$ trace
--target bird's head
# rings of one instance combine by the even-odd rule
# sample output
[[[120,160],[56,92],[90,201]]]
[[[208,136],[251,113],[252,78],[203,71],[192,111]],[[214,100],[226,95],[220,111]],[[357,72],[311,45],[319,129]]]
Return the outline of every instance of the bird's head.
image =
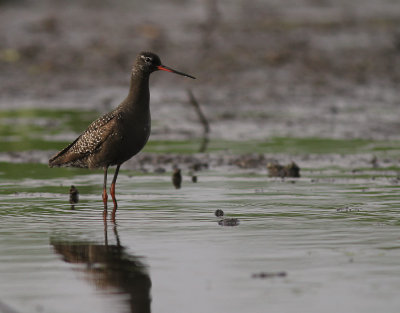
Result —
[[[175,70],[166,66],[162,65],[161,62],[160,58],[155,54],[151,52],[141,52],[137,57],[135,63],[133,67],[133,71],[138,70],[139,70],[145,73],[149,74],[155,71],[161,70],[177,74],[195,79],[196,78],[192,76]]]

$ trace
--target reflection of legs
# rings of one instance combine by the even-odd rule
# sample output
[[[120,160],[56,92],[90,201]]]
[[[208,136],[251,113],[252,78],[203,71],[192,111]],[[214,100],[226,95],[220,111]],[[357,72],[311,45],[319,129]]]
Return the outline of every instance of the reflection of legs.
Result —
[[[115,186],[119,170],[120,166],[120,165],[121,164],[117,165],[114,175],[111,186],[110,191],[112,198],[114,206],[112,214],[112,218],[114,222],[115,221],[115,217],[117,208],[117,201],[115,197]]]
[[[121,247],[120,241],[117,229],[117,225],[115,223],[113,229],[116,240],[117,247]]]
[[[106,188],[107,186],[107,176],[108,166],[105,166],[104,169],[104,174],[103,191],[102,196],[104,205],[103,218],[106,219],[107,213],[107,201],[108,197]]]
[[[104,216],[104,221],[103,219],[104,225],[104,232],[105,246],[108,247],[108,237],[107,222],[106,216]]]

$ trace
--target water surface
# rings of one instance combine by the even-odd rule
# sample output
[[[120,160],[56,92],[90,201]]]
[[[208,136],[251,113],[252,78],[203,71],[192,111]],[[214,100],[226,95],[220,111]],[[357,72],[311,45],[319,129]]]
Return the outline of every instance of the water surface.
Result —
[[[129,171],[122,172],[117,185],[119,207],[116,225],[102,221],[101,173],[85,171],[53,170],[51,176],[45,166],[38,166],[37,171],[26,178],[16,177],[1,180],[0,291],[2,302],[19,312],[214,312],[332,312],[333,308],[348,312],[397,312],[399,308],[400,262],[398,181],[394,180],[395,171],[366,172],[362,175],[339,170],[302,171],[303,178],[284,180],[238,171],[213,170],[199,173],[199,183],[193,185],[185,175],[182,190],[174,190],[169,175],[141,174]],[[240,224],[234,227],[221,227],[213,213],[217,209],[223,209],[227,218],[239,218]],[[81,193],[79,202],[72,211],[68,200],[68,190],[73,183]],[[260,278],[253,274],[285,272],[286,276]],[[20,164],[8,164],[8,174],[15,167]]]

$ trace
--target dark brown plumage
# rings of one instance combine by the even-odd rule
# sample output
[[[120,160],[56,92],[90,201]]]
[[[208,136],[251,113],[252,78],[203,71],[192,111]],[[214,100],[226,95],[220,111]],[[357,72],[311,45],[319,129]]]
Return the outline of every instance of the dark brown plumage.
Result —
[[[117,202],[115,196],[115,185],[121,163],[122,164],[140,151],[146,144],[150,134],[150,130],[151,122],[149,104],[150,95],[149,88],[149,77],[152,72],[159,70],[170,72],[189,77],[195,78],[187,74],[182,73],[162,65],[159,57],[151,52],[141,52],[137,57],[132,69],[130,88],[128,95],[124,101],[114,110],[102,116],[90,124],[88,128],[72,143],[49,160],[49,167],[64,166],[87,168],[104,168],[103,196],[104,210],[105,217],[107,210],[107,194],[106,190],[107,172],[109,166],[117,165],[110,190],[114,205],[112,216],[114,221],[117,207]]]

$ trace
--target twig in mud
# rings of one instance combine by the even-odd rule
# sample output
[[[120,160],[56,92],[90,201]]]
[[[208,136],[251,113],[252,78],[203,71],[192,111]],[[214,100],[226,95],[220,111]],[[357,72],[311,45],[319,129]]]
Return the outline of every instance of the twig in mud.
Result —
[[[194,107],[199,118],[201,123],[202,123],[204,129],[204,133],[207,134],[209,133],[210,129],[208,121],[205,116],[201,110],[201,109],[198,102],[189,88],[188,90],[187,90],[190,102]]]
[[[199,152],[204,152],[206,151],[209,140],[208,135],[210,131],[210,128],[209,123],[207,119],[203,113],[198,102],[194,96],[194,95],[190,89],[188,89],[187,92],[189,97],[189,101],[193,106],[196,112],[203,127],[203,136],[202,143],[200,147]]]

